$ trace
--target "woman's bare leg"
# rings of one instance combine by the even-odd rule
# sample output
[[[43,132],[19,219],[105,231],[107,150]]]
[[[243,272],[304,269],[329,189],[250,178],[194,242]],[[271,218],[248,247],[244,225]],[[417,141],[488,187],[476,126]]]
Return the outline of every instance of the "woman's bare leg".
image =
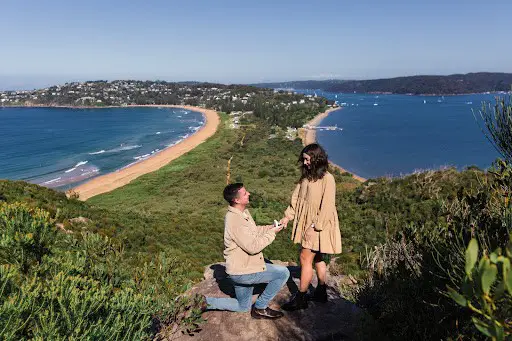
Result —
[[[311,282],[313,275],[313,261],[315,257],[315,253],[308,249],[304,248],[301,250],[300,257],[301,268],[300,285],[299,290],[302,292],[306,292]]]

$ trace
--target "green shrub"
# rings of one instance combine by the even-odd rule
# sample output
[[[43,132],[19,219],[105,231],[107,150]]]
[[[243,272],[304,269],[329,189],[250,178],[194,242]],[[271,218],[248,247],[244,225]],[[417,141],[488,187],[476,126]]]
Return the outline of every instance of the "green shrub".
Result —
[[[198,309],[199,299],[177,296],[187,288],[187,264],[163,253],[154,261],[145,264],[142,268],[132,267],[126,262],[121,245],[97,234],[84,232],[78,238],[57,232],[55,225],[48,212],[17,203],[12,204],[0,203],[0,340],[39,339],[63,340],[72,339],[120,339],[135,340],[146,339],[170,328],[176,333],[195,331],[201,320]]]
[[[477,239],[472,239],[465,253],[465,277],[460,287],[460,292],[448,286],[448,295],[458,304],[463,307],[467,307],[473,314],[472,319],[474,325],[484,335],[500,341],[507,339],[512,335],[512,295],[512,269],[511,265],[512,255],[512,234],[509,239],[509,243],[504,252],[500,247],[488,255],[485,250],[480,257]]]
[[[465,250],[470,240],[475,237],[485,250],[493,250],[499,247],[504,248],[510,232],[511,221],[509,211],[512,177],[510,167],[505,163],[498,161],[488,174],[473,170],[465,171],[459,175],[452,173],[447,183],[443,182],[444,176],[423,174],[415,175],[384,185],[377,184],[369,188],[373,192],[361,193],[365,201],[378,199],[381,205],[385,205],[385,210],[378,210],[381,214],[387,211],[396,212],[399,208],[405,211],[395,219],[403,226],[393,224],[392,232],[385,243],[370,250],[364,258],[368,277],[356,291],[355,298],[356,302],[367,309],[393,340],[414,340],[483,338],[473,324],[470,312],[460,307],[446,295],[446,286],[455,287],[464,280]],[[393,189],[397,182],[401,184],[402,190],[416,198],[401,200]],[[410,187],[415,191],[404,191],[404,187]],[[477,181],[461,182],[475,177]]]
[[[39,209],[30,209],[24,204],[16,204],[10,205],[0,202],[0,264],[10,264],[17,265],[24,273],[28,272],[30,266],[41,262],[43,257],[51,252],[50,248],[55,241],[57,232],[54,226],[54,222],[50,218],[49,213]]]

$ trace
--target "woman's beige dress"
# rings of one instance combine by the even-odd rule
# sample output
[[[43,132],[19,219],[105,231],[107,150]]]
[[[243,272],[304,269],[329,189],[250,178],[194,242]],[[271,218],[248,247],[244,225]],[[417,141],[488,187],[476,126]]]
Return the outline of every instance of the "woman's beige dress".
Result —
[[[342,250],[341,236],[335,202],[335,195],[336,189],[334,176],[327,171],[323,178],[316,181],[311,181],[304,179],[297,185],[292,195],[290,206],[285,210],[285,215],[289,220],[293,220],[293,226],[291,238],[294,243],[300,243],[302,247],[328,254],[339,254]],[[310,227],[314,222],[315,228]]]

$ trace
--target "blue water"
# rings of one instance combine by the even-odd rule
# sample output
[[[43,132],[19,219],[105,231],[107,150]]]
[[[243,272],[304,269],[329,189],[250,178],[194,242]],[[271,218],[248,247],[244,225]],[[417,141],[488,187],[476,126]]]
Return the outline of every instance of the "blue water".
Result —
[[[0,108],[0,179],[23,180],[49,187],[65,189],[99,175],[115,171],[135,162],[143,160],[169,146],[175,144],[196,131],[205,123],[202,113],[176,108],[135,107],[130,108],[80,109],[56,108]]]
[[[334,131],[324,130],[317,131],[317,139],[327,150],[330,160],[351,172],[366,178],[385,176],[398,176],[419,170],[436,169],[446,166],[453,166],[459,169],[473,165],[483,169],[488,168],[499,155],[483,133],[473,114],[472,108],[477,117],[483,101],[494,103],[495,94],[479,94],[452,96],[367,95],[355,94],[341,94],[321,93],[317,91],[318,94],[345,104],[341,110],[333,112],[321,122],[322,126],[336,126],[343,129]]]

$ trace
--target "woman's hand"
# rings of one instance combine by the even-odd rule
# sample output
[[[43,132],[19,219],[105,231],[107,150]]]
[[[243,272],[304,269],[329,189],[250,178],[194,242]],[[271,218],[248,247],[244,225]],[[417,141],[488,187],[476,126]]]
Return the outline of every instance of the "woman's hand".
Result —
[[[282,228],[286,228],[289,221],[290,220],[286,217],[284,217],[280,220],[280,224],[284,227]]]

